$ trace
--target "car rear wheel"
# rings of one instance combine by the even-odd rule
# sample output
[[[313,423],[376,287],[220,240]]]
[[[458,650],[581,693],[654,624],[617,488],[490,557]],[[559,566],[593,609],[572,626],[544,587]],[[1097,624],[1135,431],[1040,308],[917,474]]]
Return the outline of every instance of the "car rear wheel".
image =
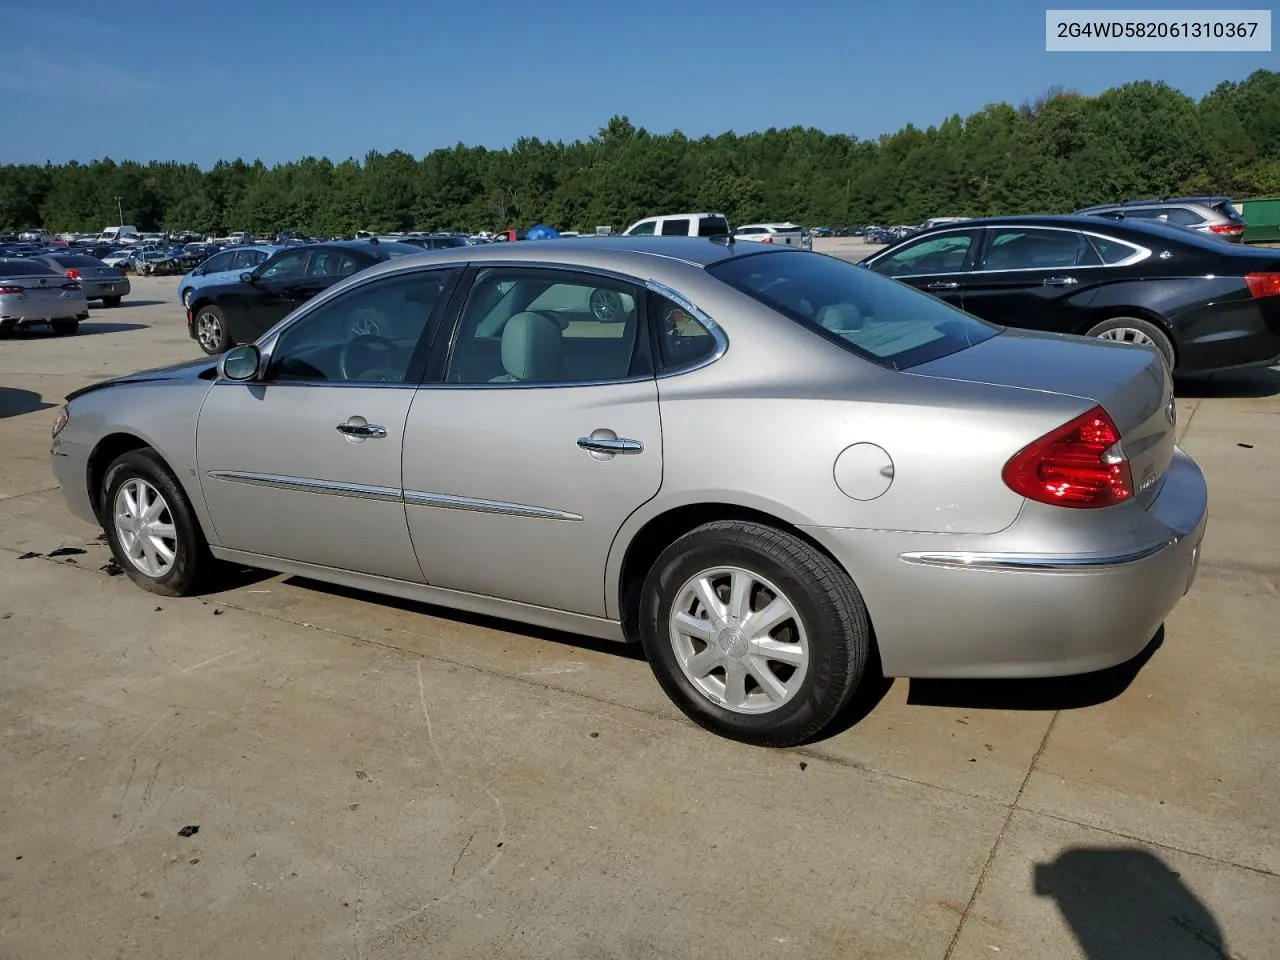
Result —
[[[208,355],[219,355],[229,349],[232,343],[228,334],[224,318],[220,310],[214,306],[204,306],[198,311],[194,322],[197,342]]]
[[[668,695],[692,720],[720,735],[761,746],[784,747],[803,742],[820,732],[848,701],[864,674],[870,650],[870,624],[862,598],[849,576],[825,554],[797,536],[756,523],[722,521],[706,524],[679,538],[658,557],[645,582],[640,621],[642,643],[653,672]]]
[[[214,562],[185,493],[172,473],[154,450],[145,448],[124,453],[108,467],[103,484],[100,514],[109,545],[118,564],[134,583],[151,592],[167,596],[179,596],[190,592],[200,577]]]
[[[112,308],[117,307],[120,305],[122,298],[119,296],[112,296],[110,297],[104,297],[102,300],[104,307]]]
[[[73,335],[77,333],[79,324],[78,320],[73,319],[71,320],[59,320],[51,322],[51,329],[55,335]]]
[[[1167,366],[1172,370],[1176,361],[1175,350],[1169,337],[1157,326],[1149,321],[1130,317],[1117,317],[1102,322],[1091,329],[1087,335],[1106,340],[1133,343],[1157,347],[1164,358]]]

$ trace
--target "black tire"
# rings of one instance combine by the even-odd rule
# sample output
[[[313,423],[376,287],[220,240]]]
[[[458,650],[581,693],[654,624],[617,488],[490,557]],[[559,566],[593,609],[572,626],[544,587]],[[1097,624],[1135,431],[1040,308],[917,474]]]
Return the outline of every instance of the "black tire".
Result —
[[[51,322],[51,328],[54,334],[59,336],[76,334],[79,326],[79,322],[76,318],[71,320],[56,320]]]
[[[871,627],[863,600],[849,576],[824,553],[792,534],[757,523],[720,521],[703,525],[677,539],[657,559],[645,580],[640,609],[640,634],[645,653],[657,680],[674,703],[696,723],[722,736],[759,746],[784,747],[804,742],[819,733],[847,703],[862,678],[870,655]],[[682,587],[699,572],[725,566],[743,568],[772,582],[789,599],[806,634],[809,650],[809,666],[793,696],[767,713],[741,713],[714,701],[688,678],[674,649],[668,626],[672,608]]]
[[[132,581],[147,591],[164,596],[181,596],[190,593],[215,563],[186,494],[170,469],[152,448],[142,448],[124,453],[109,465],[105,475],[99,507],[99,515],[115,560]],[[144,480],[163,497],[176,534],[175,558],[170,569],[159,577],[151,576],[136,566],[121,541],[114,518],[114,505],[120,488],[134,479]]]
[[[229,349],[233,343],[228,333],[224,315],[218,307],[211,305],[205,305],[198,308],[193,320],[197,344],[207,355],[218,355]],[[207,336],[202,335],[202,320],[206,322],[206,329],[217,331]]]
[[[118,307],[123,299],[119,296],[112,296],[110,297],[103,297],[102,300],[104,307],[113,308]]]
[[[1132,317],[1113,317],[1096,325],[1088,331],[1088,336],[1100,338],[1113,331],[1131,330],[1140,332],[1161,352],[1169,369],[1173,370],[1176,363],[1176,355],[1174,346],[1167,333],[1154,323],[1143,319]],[[1107,337],[1107,339],[1121,339],[1118,337]]]

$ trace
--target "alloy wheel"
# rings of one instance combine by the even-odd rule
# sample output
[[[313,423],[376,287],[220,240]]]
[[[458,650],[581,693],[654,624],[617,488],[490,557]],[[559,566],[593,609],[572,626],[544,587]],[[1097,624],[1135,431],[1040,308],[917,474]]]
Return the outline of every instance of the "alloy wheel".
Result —
[[[773,712],[791,701],[800,692],[810,665],[810,647],[805,629],[795,606],[778,587],[760,575],[743,568],[726,566],[701,571],[689,579],[678,591],[669,616],[669,638],[681,670],[698,691],[718,705],[737,713],[758,714]]]
[[[1117,327],[1101,332],[1095,336],[1100,339],[1152,346],[1158,346],[1153,339],[1141,330],[1130,327]]]
[[[179,547],[173,514],[160,492],[147,481],[135,476],[122,484],[116,494],[114,504],[114,526],[120,546],[130,563],[147,576],[157,579],[166,575],[177,561]]]
[[[207,352],[212,353],[217,351],[221,343],[222,335],[221,323],[217,316],[208,312],[203,312],[198,317],[196,322],[197,332],[197,337],[201,345]]]

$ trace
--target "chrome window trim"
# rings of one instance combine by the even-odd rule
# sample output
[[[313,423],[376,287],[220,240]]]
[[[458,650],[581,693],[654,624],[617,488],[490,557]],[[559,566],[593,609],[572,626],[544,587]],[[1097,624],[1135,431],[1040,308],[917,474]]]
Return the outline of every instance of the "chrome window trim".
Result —
[[[581,515],[556,509],[511,502],[489,500],[409,490],[404,490],[404,498],[406,505],[435,507],[439,508],[511,516],[562,521],[578,522],[584,520]]]
[[[310,479],[281,475],[216,470],[207,472],[208,477],[219,480],[261,486],[290,491],[340,496],[388,502],[399,502],[403,500],[402,490],[393,488]]]
[[[1132,255],[1118,262],[1072,266],[1029,267],[992,270],[978,269],[962,270],[940,273],[935,272],[918,274],[880,275],[895,280],[913,279],[932,276],[964,276],[1021,272],[1049,272],[1062,270],[1105,269],[1132,266],[1144,261],[1152,255],[1152,250],[1136,243],[1092,230],[1071,227],[1009,224],[966,229],[1002,230],[1007,229],[1046,230],[1084,234],[1089,237],[1123,245],[1135,251]],[[868,269],[883,255],[882,250],[864,261]],[[929,236],[960,232],[961,228],[950,228]]]
[[[899,559],[909,564],[991,572],[1023,571],[1034,572],[1094,572],[1141,561],[1158,555],[1176,544],[1179,538],[1174,537],[1138,550],[1125,553],[1087,556],[988,553],[964,551],[946,552],[916,551],[900,554]]]
[[[687,312],[710,332],[716,345],[716,349],[706,357],[691,364],[674,370],[661,372],[656,376],[659,380],[687,374],[706,367],[720,359],[727,351],[729,344],[728,339],[722,327],[684,295],[659,281],[650,278],[644,282],[645,287],[655,294],[671,301]]]

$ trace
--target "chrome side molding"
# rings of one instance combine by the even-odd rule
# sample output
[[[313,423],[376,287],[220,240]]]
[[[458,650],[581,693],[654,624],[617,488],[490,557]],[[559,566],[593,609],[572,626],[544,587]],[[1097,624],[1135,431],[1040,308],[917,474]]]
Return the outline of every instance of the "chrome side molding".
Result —
[[[1171,538],[1148,547],[1123,554],[1093,555],[1045,555],[966,552],[937,552],[917,551],[900,554],[899,559],[910,564],[993,572],[1000,571],[1057,572],[1090,572],[1141,561],[1158,555],[1176,544],[1179,538]]]

